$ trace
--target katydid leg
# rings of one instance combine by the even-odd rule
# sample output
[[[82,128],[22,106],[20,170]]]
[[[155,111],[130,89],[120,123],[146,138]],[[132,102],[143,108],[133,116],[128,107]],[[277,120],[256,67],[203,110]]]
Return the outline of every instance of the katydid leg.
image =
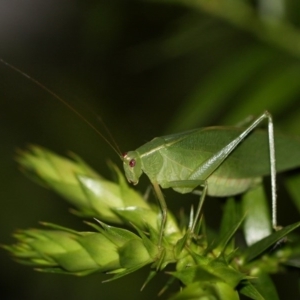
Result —
[[[200,215],[204,202],[207,192],[207,184],[206,180],[204,186],[203,184],[203,189],[201,194],[197,209],[193,222],[191,229],[191,233],[193,234],[197,223],[200,217]]]
[[[207,192],[207,186],[208,188],[207,181],[205,180],[184,180],[180,181],[170,181],[168,187],[176,188],[183,187],[187,188],[188,187],[192,187],[199,186],[204,188],[201,191],[200,197],[198,205],[195,216],[194,216],[191,228],[190,229],[190,230],[193,235],[195,227],[200,216],[200,215],[202,208]]]
[[[203,163],[197,167],[195,169],[189,176],[188,180],[199,180],[197,179],[207,180],[208,178],[236,148],[247,136],[250,133],[259,126],[259,125],[263,120],[268,119],[268,131],[270,164],[271,182],[272,208],[272,225],[275,230],[278,230],[277,223],[277,206],[276,183],[276,167],[275,154],[274,135],[274,131],[272,118],[269,112],[265,111],[263,114],[251,123],[251,125],[244,130],[239,136],[208,159]]]
[[[167,218],[167,207],[165,199],[157,182],[152,182],[155,192],[159,202],[162,214],[161,228],[160,228],[158,245],[159,249],[161,247],[162,243],[163,236]]]
[[[180,181],[170,181],[166,187],[170,188],[187,187],[203,186],[203,191],[202,189],[201,194],[199,202],[195,216],[190,230],[193,235],[194,231],[197,221],[199,218],[202,207],[207,191],[207,182],[204,180],[182,180]],[[158,246],[160,247],[162,243],[163,235],[167,219],[167,207],[166,202],[159,186],[157,182],[152,182],[154,189],[160,205],[162,213],[162,219],[160,233],[159,238],[159,242]]]

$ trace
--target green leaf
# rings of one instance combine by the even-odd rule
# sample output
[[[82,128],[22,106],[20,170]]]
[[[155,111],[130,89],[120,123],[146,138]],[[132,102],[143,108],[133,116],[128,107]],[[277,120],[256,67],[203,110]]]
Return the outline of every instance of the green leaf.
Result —
[[[64,270],[69,271],[67,272],[74,273],[79,272],[87,270],[93,270],[97,271],[99,266],[98,265],[90,256],[85,249],[81,248],[80,248],[76,250],[71,252],[71,251],[59,254],[53,254],[52,256],[60,267]]]
[[[250,261],[261,254],[270,247],[283,238],[289,233],[291,232],[300,226],[300,222],[298,222],[283,228],[283,229],[280,230],[275,232],[269,236],[268,236],[256,243],[242,251],[243,262],[245,263]]]
[[[86,234],[79,239],[78,242],[85,250],[97,265],[97,271],[103,272],[115,269],[120,267],[120,259],[117,250],[117,246],[111,242],[109,242],[106,236],[95,233],[89,233],[91,234]],[[75,265],[78,262],[73,262]]]
[[[262,296],[264,300],[279,300],[279,299],[275,286],[270,277],[268,274],[262,271],[256,270],[256,271],[251,273],[251,275],[256,277],[256,279],[253,279],[252,282],[254,286],[257,290]]]
[[[83,192],[85,196],[86,201],[84,203],[84,207],[87,207],[94,212],[92,216],[101,218],[102,220],[120,223],[123,223],[120,219],[112,210],[113,207],[123,207],[124,205],[121,197],[120,196],[119,187],[117,184],[110,182],[106,180],[100,180],[97,178],[93,178],[82,175],[77,175],[77,177]]]
[[[135,265],[134,267],[126,269],[122,269],[118,270],[115,272],[109,272],[106,274],[112,274],[117,273],[114,276],[108,279],[103,281],[104,282],[109,282],[115,280],[116,280],[127,275],[136,271],[146,265],[148,263],[142,263],[139,265]]]
[[[247,192],[242,195],[242,207],[243,211],[246,216],[244,223],[244,233],[247,244],[251,245],[257,242],[272,233],[271,222],[269,211],[269,207],[267,203],[262,184]]]
[[[138,228],[135,226],[134,226],[135,228],[138,232],[142,240],[144,245],[147,250],[147,251],[152,258],[155,259],[157,258],[159,252],[158,248],[157,243],[155,244]]]
[[[153,261],[144,245],[143,241],[141,240],[134,239],[129,241],[122,246],[118,251],[120,258],[120,265],[125,268],[128,269],[148,264],[152,262]]]
[[[241,280],[245,279],[245,275],[235,270],[223,262],[219,260],[215,260],[206,265],[198,265],[179,270],[175,272],[170,273],[181,281],[186,285],[188,285],[192,283],[201,281],[202,282],[206,281],[211,282],[225,282],[234,289]]]
[[[62,269],[58,268],[49,268],[45,269],[38,268],[34,269],[39,272],[45,273],[60,274],[67,275],[80,276],[86,276],[94,273],[98,270],[95,269],[91,270],[79,271],[73,272],[71,273]]]
[[[187,286],[183,290],[172,297],[168,300],[230,300],[239,300],[238,292],[233,289],[229,286],[224,283],[220,282],[211,283],[205,282],[195,282]]]
[[[238,205],[234,198],[231,198],[227,199],[225,204],[224,206],[221,224],[220,227],[220,231],[219,235],[222,236],[226,233],[234,226],[238,223],[240,218],[239,209]]]
[[[222,281],[219,277],[214,274],[213,275],[210,271],[208,267],[202,266],[197,265],[197,266],[188,267],[184,269],[174,272],[169,273],[171,274],[177,278],[186,285],[199,281],[206,281],[213,282]]]
[[[123,229],[108,225],[98,220],[97,220],[101,225],[103,228],[92,226],[95,228],[99,231],[108,239],[117,246],[121,247],[126,243],[131,240],[137,239],[138,240],[140,239],[137,235],[132,232],[128,230]]]
[[[300,176],[298,173],[297,175],[291,176],[286,179],[285,182],[286,187],[287,187],[292,199],[298,210],[299,213],[300,211],[300,194],[299,190],[300,184]]]
[[[158,208],[152,209],[134,206],[130,206],[132,207],[127,207],[113,208],[113,211],[123,220],[128,223],[132,223],[138,227],[146,229],[150,227],[158,232],[160,228],[161,224],[161,215],[158,210]],[[166,226],[164,231],[166,236],[174,235],[172,234],[176,233],[181,233],[174,218],[170,212],[168,212]]]
[[[250,298],[250,299],[259,300],[265,300],[265,299],[260,293],[257,289],[250,281],[247,281],[241,284],[241,288],[239,290],[240,293]]]
[[[219,235],[219,240],[217,240],[215,244],[216,244],[215,249],[218,249],[216,250],[220,251],[219,255],[223,254],[225,252],[227,245],[241,225],[244,219],[244,217],[240,218],[242,219],[236,221],[236,223],[232,225],[232,226],[225,234]],[[230,251],[232,250],[231,248]]]
[[[152,210],[134,206],[130,207],[124,208],[120,207],[120,208],[117,207],[112,210],[125,221],[128,223],[132,223],[138,227],[140,228],[144,228],[144,229],[148,226],[150,226],[156,230],[158,230],[160,225],[159,220],[159,216],[156,212]]]
[[[226,60],[219,65],[217,69],[212,70],[190,95],[188,99],[185,99],[184,104],[169,126],[166,132],[176,132],[205,125],[210,123],[209,117],[215,115],[216,103],[221,107],[226,104],[231,95],[235,93],[239,86],[245,84],[257,71],[260,68],[269,62],[274,57],[274,53],[269,50],[256,45],[252,46],[244,51],[231,52],[231,56],[226,58]],[[249,115],[249,110],[238,121]],[[177,122],[180,118],[181,122]]]
[[[245,91],[244,95],[240,97],[239,101],[236,106],[233,112],[228,112],[224,121],[226,123],[230,121],[236,122],[244,118],[249,114],[249,110],[253,114],[259,114],[267,108],[270,111],[274,114],[281,113],[279,112],[289,107],[294,100],[295,94],[299,94],[300,88],[299,83],[297,79],[300,75],[300,70],[298,65],[291,65],[284,61],[271,68],[267,68],[261,76],[258,76],[256,82],[253,82],[251,86],[251,90]]]
[[[238,271],[220,259],[216,259],[216,260],[211,261],[208,266],[209,269],[211,273],[217,275],[224,282],[233,288],[234,288],[238,285],[240,281],[246,278],[246,275]]]

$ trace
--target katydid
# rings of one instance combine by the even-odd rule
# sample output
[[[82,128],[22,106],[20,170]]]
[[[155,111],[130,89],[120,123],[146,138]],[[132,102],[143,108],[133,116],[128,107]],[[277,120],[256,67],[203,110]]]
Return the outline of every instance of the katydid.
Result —
[[[277,229],[276,204],[276,175],[275,152],[273,123],[271,115],[266,111],[249,126],[243,130],[238,128],[222,127],[216,127],[197,129],[186,132],[156,138],[135,150],[125,154],[123,160],[125,174],[129,182],[137,184],[143,172],[148,176],[153,186],[162,210],[162,221],[159,239],[159,246],[161,246],[167,214],[167,206],[160,188],[171,188],[180,193],[189,193],[198,187],[202,187],[202,192],[193,223],[190,230],[193,233],[206,195],[224,197],[239,194],[244,192],[259,182],[261,176],[271,173],[272,207],[272,228]],[[260,147],[256,149],[262,152],[262,156],[271,163],[268,168],[262,167],[257,168],[255,164],[249,164],[247,147]],[[268,140],[265,132],[261,133],[252,132],[264,119],[268,119]],[[261,161],[262,157],[256,157]]]
[[[122,159],[126,178],[130,183],[137,184],[142,173],[146,174],[152,184],[161,207],[162,215],[161,228],[159,234],[158,246],[161,247],[167,214],[167,206],[161,188],[171,188],[182,194],[191,192],[198,187],[202,189],[198,207],[190,229],[193,234],[206,195],[224,197],[240,194],[251,188],[260,182],[262,176],[271,174],[272,216],[273,229],[277,229],[276,171],[282,171],[300,166],[299,152],[300,140],[282,135],[278,135],[274,141],[273,121],[270,113],[266,111],[245,128],[237,127],[211,127],[193,130],[156,138],[133,151],[120,155],[120,151],[100,132],[85,118],[66,101],[36,80],[0,58],[0,62],[26,77],[61,102],[75,113],[104,139]],[[268,119],[268,131],[257,129],[264,119]],[[281,153],[275,160],[275,147]]]

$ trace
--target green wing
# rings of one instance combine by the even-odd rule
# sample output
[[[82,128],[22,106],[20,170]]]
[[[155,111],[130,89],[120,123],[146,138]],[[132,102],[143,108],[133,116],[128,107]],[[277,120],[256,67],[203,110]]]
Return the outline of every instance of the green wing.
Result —
[[[161,137],[165,140],[170,155],[174,150],[178,154],[182,150],[182,155],[187,156],[190,149],[193,159],[189,160],[185,159],[188,163],[188,167],[192,169],[198,166],[204,159],[212,156],[218,151],[224,147],[239,135],[245,128],[227,127],[207,127],[209,128],[198,129],[173,135]],[[235,149],[216,171],[218,175],[227,175],[231,177],[241,178],[250,177],[257,177],[267,175],[270,173],[269,153],[268,132],[264,130],[255,130]],[[300,166],[300,138],[287,136],[279,133],[275,133],[276,168],[278,172],[295,168]],[[201,161],[195,159],[195,155],[198,151]]]

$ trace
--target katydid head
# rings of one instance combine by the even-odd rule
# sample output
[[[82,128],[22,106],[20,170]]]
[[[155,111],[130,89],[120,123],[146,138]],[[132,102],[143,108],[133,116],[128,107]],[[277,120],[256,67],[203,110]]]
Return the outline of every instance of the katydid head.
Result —
[[[129,182],[134,184],[134,185],[138,184],[139,178],[140,177],[142,173],[141,164],[141,160],[137,152],[135,151],[131,151],[126,153],[123,155],[123,163],[125,174],[126,177]]]

